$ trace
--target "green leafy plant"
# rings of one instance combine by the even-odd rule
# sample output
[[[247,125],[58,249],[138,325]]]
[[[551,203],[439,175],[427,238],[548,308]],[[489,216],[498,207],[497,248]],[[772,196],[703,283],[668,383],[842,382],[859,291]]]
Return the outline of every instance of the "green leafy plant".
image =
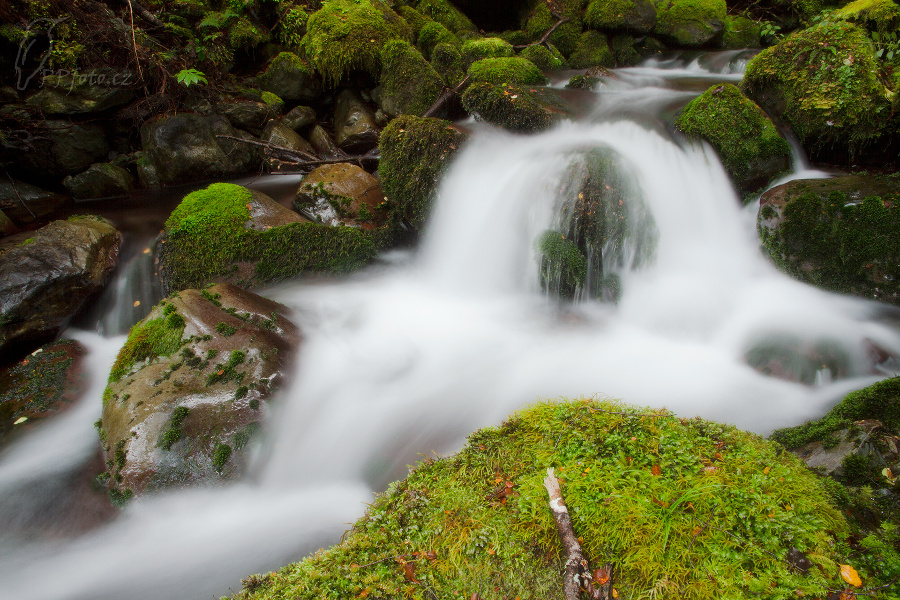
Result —
[[[204,73],[196,69],[190,68],[192,69],[184,69],[176,74],[176,80],[181,84],[187,87],[198,83],[207,84],[208,82]]]
[[[888,61],[893,60],[894,56],[900,53],[900,39],[895,31],[881,33],[877,31],[873,31],[870,35],[875,45],[875,57]]]

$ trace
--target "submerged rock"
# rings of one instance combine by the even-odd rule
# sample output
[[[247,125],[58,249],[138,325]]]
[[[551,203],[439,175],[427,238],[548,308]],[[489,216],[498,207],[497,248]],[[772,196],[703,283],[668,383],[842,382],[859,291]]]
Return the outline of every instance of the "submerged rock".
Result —
[[[73,217],[66,221],[55,221],[34,232],[17,234],[0,240],[0,351],[9,352],[13,344],[32,343],[51,338],[67,325],[88,299],[103,288],[117,263],[121,236],[108,221],[94,217]]]
[[[900,181],[893,177],[861,176],[846,176],[830,179],[793,181],[767,191],[760,199],[758,227],[764,250],[780,270],[800,280],[830,290],[900,305]]]
[[[319,273],[344,273],[358,269],[367,264],[375,255],[376,245],[363,231],[348,227],[334,228],[310,222],[261,193],[231,184],[217,183],[186,196],[168,219],[158,247],[159,271],[164,287],[168,293],[192,287],[201,287],[210,282],[229,282],[244,288],[262,285],[304,274]]]
[[[295,209],[319,222],[333,227],[345,225],[370,230],[383,226],[388,219],[384,197],[378,179],[359,167],[348,163],[338,163],[320,166],[304,177],[298,190],[294,204]]]
[[[108,469],[105,478],[112,498],[121,502],[136,494],[163,488],[212,483],[240,477],[247,470],[251,438],[261,429],[269,413],[267,400],[280,388],[289,372],[301,336],[284,306],[225,283],[202,290],[185,290],[159,303],[144,320],[132,329],[112,368],[104,398],[100,432]]]
[[[739,191],[746,194],[759,190],[778,175],[788,170],[790,166],[790,147],[773,123],[759,107],[743,95],[738,88],[729,84],[721,84],[710,88],[686,106],[676,122],[676,127],[690,136],[705,139],[713,146]]]

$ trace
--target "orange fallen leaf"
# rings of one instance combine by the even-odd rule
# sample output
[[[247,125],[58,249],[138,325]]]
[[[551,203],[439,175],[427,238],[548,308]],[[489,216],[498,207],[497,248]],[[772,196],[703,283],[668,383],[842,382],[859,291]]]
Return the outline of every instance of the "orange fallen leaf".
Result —
[[[659,464],[654,464],[651,470],[652,474],[655,476],[659,476],[663,473]]]
[[[599,585],[603,585],[609,582],[610,576],[605,568],[599,568],[594,570],[593,575],[595,582]]]
[[[851,566],[842,564],[840,567],[840,573],[843,580],[847,583],[854,586],[859,587],[863,584],[856,570]]]

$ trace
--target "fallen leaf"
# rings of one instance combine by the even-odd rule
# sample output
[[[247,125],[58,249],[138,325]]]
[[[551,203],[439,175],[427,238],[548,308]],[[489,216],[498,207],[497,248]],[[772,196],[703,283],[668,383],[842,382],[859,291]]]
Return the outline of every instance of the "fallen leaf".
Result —
[[[862,582],[856,570],[851,566],[842,564],[840,567],[840,573],[843,580],[847,583],[856,587],[861,587]]]
[[[651,473],[655,476],[659,476],[663,473],[659,464],[654,464],[651,470]]]
[[[599,585],[603,585],[609,582],[610,577],[608,573],[605,568],[599,568],[594,570],[593,575],[595,582]]]
[[[614,587],[612,590],[612,597],[614,598],[618,598],[619,595],[617,590]]]
[[[397,561],[399,562],[403,570],[404,577],[407,581],[415,583],[421,583],[415,576],[415,563],[411,561],[406,561],[403,557],[398,557]]]

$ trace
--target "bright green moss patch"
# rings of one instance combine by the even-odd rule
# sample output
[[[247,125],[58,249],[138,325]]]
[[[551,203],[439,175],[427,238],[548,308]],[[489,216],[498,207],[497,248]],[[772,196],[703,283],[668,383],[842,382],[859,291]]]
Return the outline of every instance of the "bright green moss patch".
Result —
[[[348,227],[329,227],[313,223],[291,223],[259,231],[243,226],[250,218],[249,204],[254,198],[246,188],[231,184],[217,183],[188,195],[166,221],[165,239],[160,251],[160,260],[166,286],[169,291],[200,287],[218,278],[225,278],[234,274],[238,264],[253,264],[248,283],[255,285],[276,281],[309,272],[347,273],[362,267],[376,254],[376,247],[371,236],[360,230]]]
[[[215,448],[213,455],[213,467],[217,472],[221,472],[230,457],[232,453],[232,447],[226,444],[218,444]]]
[[[584,285],[587,274],[587,260],[585,256],[573,241],[565,239],[562,233],[550,230],[545,232],[538,241],[537,250],[539,255],[540,275],[541,286],[545,290],[564,298],[573,298],[579,289]]]
[[[841,19],[861,24],[871,31],[883,33],[894,31],[900,23],[900,7],[892,0],[856,0],[832,12],[832,18]]]
[[[390,39],[411,39],[412,31],[409,25],[380,0],[331,0],[309,18],[307,25],[307,32],[302,41],[302,47],[311,62],[327,81],[335,83],[353,70],[365,71],[377,77],[380,70],[380,48]]]
[[[424,226],[441,178],[450,161],[465,139],[464,135],[452,127],[449,122],[437,119],[412,116],[402,116],[392,121],[383,131],[380,140],[381,160],[380,171],[383,190],[387,197],[397,203],[400,214],[416,228]]]
[[[134,365],[145,360],[150,360],[162,356],[170,356],[181,348],[185,325],[184,319],[176,312],[170,311],[164,316],[139,323],[132,328],[126,341],[112,366],[109,379],[110,383],[116,382],[129,372]]]
[[[851,155],[881,135],[890,110],[884,87],[879,80],[880,67],[873,54],[871,45],[863,30],[851,24],[841,22],[818,25],[787,37],[777,45],[762,52],[749,63],[742,81],[744,91],[772,114],[777,114],[786,120],[806,146],[818,147],[832,145],[846,149]]]
[[[576,49],[569,57],[569,64],[572,69],[581,69],[595,67],[614,67],[616,63],[615,57],[609,46],[608,41],[606,36],[596,31],[590,30],[582,34]]]
[[[725,28],[723,34],[722,47],[730,49],[757,48],[761,46],[761,26],[755,21],[743,16],[726,16],[725,21]]]
[[[573,52],[578,44],[582,30],[581,17],[582,1],[562,3],[563,15],[570,20],[557,27],[547,40],[558,48],[563,55],[567,57]],[[522,43],[528,41],[535,41],[539,39],[556,24],[557,20],[551,13],[547,2],[540,1],[535,3],[532,11],[524,23],[525,40],[516,43]]]
[[[415,7],[420,13],[442,24],[452,32],[458,35],[463,34],[473,34],[477,32],[477,28],[472,21],[447,0],[420,0]]]
[[[512,57],[515,53],[513,46],[509,42],[497,37],[491,37],[489,38],[472,39],[463,43],[461,47],[461,53],[466,64],[469,65],[477,61],[488,58],[495,58]]]
[[[720,156],[729,174],[743,191],[754,191],[790,166],[790,146],[763,111],[731,84],[724,84],[712,87],[687,105],[676,122],[676,127],[687,134],[707,140]]]
[[[794,449],[814,441],[822,441],[831,433],[851,426],[854,421],[865,419],[876,419],[882,421],[887,428],[893,430],[900,428],[900,378],[894,377],[877,383],[867,388],[850,393],[821,419],[808,422],[796,427],[780,429],[774,432],[771,438],[789,449]]]
[[[434,48],[431,54],[431,62],[435,69],[441,76],[443,80],[448,87],[454,87],[465,78],[466,71],[462,56],[458,48],[454,45],[446,43],[441,43]]]
[[[699,419],[679,419],[664,411],[637,410],[614,402],[580,401],[538,404],[513,416],[503,426],[476,431],[458,455],[421,462],[406,479],[389,487],[336,546],[268,575],[251,577],[236,598],[266,600],[278,598],[436,598],[499,600],[505,598],[562,598],[563,557],[543,482],[547,468],[554,468],[576,532],[593,564],[616,562],[615,586],[620,598],[823,598],[829,588],[842,588],[834,544],[846,535],[847,523],[831,505],[823,485],[795,457],[755,435]],[[813,564],[806,576],[790,566],[787,557],[793,546]],[[418,586],[404,578],[403,560],[412,563]]]
[[[584,18],[585,24],[590,27],[602,30],[623,30],[638,33],[647,33],[652,32],[657,20],[656,9],[651,0],[592,0],[587,7]]]
[[[550,49],[542,45],[531,45],[519,52],[519,56],[531,62],[541,71],[548,71],[567,67],[567,63],[565,59],[557,49],[551,45]]]
[[[482,82],[471,84],[462,96],[462,102],[465,109],[482,120],[499,127],[518,132],[534,132],[550,128],[562,113],[561,109],[527,88],[513,85],[496,85]]]
[[[516,57],[504,57],[502,58],[488,58],[476,61],[469,68],[468,73],[473,82],[481,82],[497,84],[528,85],[544,85],[547,80],[537,67],[532,63],[524,58]]]
[[[727,9],[725,0],[656,0],[657,22],[654,32],[680,45],[693,47],[703,45],[711,40],[723,30]]]
[[[429,21],[421,30],[418,35],[417,43],[424,56],[431,59],[434,48],[439,44],[449,44],[457,47],[460,43],[459,39],[443,25],[435,21]]]

